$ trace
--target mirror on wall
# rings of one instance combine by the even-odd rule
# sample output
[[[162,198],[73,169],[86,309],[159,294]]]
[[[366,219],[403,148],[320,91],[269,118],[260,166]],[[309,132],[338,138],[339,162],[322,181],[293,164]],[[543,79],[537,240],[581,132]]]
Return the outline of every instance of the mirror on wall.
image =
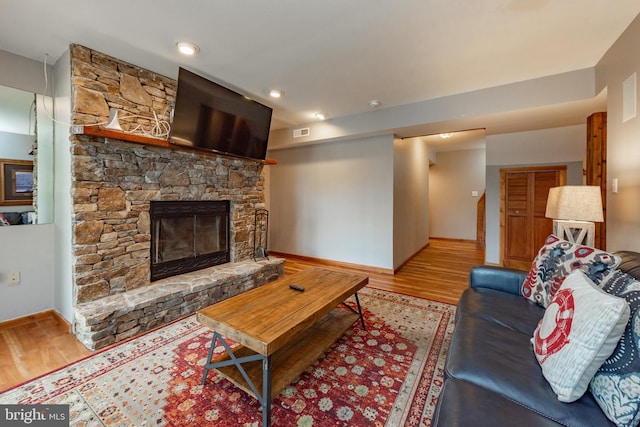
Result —
[[[51,99],[22,90],[0,85],[0,222],[2,226],[11,225],[40,224],[53,222],[53,124],[45,109],[51,112]]]

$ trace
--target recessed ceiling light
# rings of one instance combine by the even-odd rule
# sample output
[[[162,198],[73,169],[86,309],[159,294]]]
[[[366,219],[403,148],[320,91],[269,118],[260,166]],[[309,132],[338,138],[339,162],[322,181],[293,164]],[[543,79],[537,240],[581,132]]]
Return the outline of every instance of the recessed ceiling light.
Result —
[[[452,137],[453,133],[449,132],[450,133],[442,133],[438,135],[443,139],[447,139],[451,137]]]
[[[279,98],[283,96],[284,96],[284,91],[278,89],[274,89],[269,91],[269,95],[274,98]]]
[[[191,42],[185,41],[181,41],[183,42],[178,42],[176,45],[179,52],[184,55],[191,56],[196,55],[199,51],[200,50],[198,46]]]
[[[328,116],[326,113],[319,112],[314,114],[314,118],[318,119],[319,120],[326,120]]]

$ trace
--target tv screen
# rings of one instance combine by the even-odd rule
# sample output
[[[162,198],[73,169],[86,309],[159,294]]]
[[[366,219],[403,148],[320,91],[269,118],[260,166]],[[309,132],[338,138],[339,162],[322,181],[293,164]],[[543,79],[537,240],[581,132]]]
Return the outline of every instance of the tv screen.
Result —
[[[198,148],[223,154],[261,160],[265,160],[271,120],[272,109],[207,79],[181,68],[179,72],[175,106],[171,128],[170,143]]]

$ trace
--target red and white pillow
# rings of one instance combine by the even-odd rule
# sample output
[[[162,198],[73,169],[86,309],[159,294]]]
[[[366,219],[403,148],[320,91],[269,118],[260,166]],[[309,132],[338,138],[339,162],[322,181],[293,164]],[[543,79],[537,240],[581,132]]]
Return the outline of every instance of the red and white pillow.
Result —
[[[543,374],[560,400],[564,402],[573,402],[582,396],[588,388],[589,382],[605,360],[611,355],[624,331],[630,314],[629,305],[624,299],[610,295],[601,290],[579,269],[568,275],[549,303],[542,319],[538,325],[531,340],[534,346],[534,353],[542,369]]]

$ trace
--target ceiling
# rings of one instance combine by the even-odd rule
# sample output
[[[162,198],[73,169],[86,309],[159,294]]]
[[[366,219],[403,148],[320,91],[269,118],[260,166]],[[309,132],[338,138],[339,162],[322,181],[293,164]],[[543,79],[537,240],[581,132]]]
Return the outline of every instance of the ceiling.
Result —
[[[595,66],[607,50],[640,12],[638,0],[482,0],[332,0],[316,1],[290,0],[160,0],[150,1],[112,0],[100,3],[86,0],[0,0],[0,49],[40,61],[55,62],[71,43],[77,43],[172,78],[177,78],[178,67],[182,66],[261,101],[274,108],[273,129],[292,127],[311,122],[313,113],[322,111],[334,118],[370,111],[369,101],[377,98],[387,108]],[[563,125],[559,117],[575,115],[596,105],[606,105],[602,98],[560,106],[549,112],[515,112],[509,121],[487,117],[484,123],[447,123],[452,130],[474,127],[509,126],[517,130],[521,121],[539,120],[538,126],[548,126],[544,120],[552,120]],[[200,54],[189,59],[177,53],[176,42],[189,39],[199,46]],[[269,98],[268,91],[274,88],[284,90],[285,96],[277,100]],[[427,126],[412,132],[440,132]]]

